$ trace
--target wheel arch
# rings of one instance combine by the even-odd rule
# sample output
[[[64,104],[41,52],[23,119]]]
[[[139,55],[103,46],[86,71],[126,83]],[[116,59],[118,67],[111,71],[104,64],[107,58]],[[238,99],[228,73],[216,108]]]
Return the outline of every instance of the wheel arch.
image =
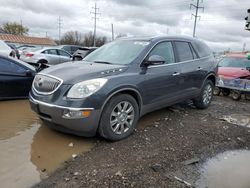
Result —
[[[104,108],[107,103],[110,99],[116,95],[121,94],[126,94],[130,95],[135,98],[135,99],[137,103],[139,108],[139,112],[141,112],[142,104],[143,106],[142,98],[139,91],[137,89],[131,88],[127,87],[129,88],[124,88],[116,90],[112,92],[111,93],[105,101],[103,105],[102,104],[101,113],[102,114]]]

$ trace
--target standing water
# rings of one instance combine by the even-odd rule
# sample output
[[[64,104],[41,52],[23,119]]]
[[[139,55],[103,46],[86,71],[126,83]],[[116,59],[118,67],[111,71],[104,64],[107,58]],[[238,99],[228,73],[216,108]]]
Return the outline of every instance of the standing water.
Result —
[[[63,162],[71,158],[73,154],[79,154],[90,150],[95,144],[94,139],[88,139],[80,137],[72,136],[54,131],[44,126],[34,113],[30,109],[28,100],[19,100],[17,101],[1,101],[0,104],[0,177],[1,187],[10,187],[15,188],[30,187],[41,180],[41,179],[46,177],[52,172],[63,164]]]
[[[201,171],[201,176],[199,180],[197,182],[197,186],[195,187],[202,188],[250,188],[250,151],[246,150],[241,150],[237,151],[230,151],[220,154],[217,156],[207,161],[203,167]]]

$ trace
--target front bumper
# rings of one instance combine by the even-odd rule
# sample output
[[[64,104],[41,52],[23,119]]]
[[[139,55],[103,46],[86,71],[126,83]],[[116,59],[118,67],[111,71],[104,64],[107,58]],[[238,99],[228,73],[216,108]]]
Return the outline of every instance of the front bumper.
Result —
[[[40,118],[44,121],[45,125],[62,132],[88,137],[95,136],[98,127],[100,116],[100,110],[96,110],[91,108],[74,108],[62,106],[55,105],[39,101],[35,99],[30,96],[29,100],[30,102],[31,109],[37,113]],[[91,112],[89,116],[85,118],[71,119],[69,119],[63,118],[63,114],[65,110],[75,110],[73,111],[82,110],[91,110]]]

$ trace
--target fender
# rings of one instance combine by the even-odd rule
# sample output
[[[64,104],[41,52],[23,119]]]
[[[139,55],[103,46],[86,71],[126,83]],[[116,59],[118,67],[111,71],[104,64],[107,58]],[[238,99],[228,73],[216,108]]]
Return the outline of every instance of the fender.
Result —
[[[139,100],[139,108],[140,112],[143,104],[142,99],[142,98],[140,93],[137,89],[131,87],[127,87],[120,89],[116,89],[113,91],[111,93],[104,102],[101,108],[101,115],[104,108],[107,103],[112,97],[118,93],[125,91],[132,91],[136,93]]]

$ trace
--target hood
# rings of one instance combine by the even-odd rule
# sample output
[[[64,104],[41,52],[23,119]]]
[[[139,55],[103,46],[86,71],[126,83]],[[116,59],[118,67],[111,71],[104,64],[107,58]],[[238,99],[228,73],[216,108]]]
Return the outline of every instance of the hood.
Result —
[[[250,72],[247,70],[243,68],[229,67],[219,67],[218,71],[218,75],[225,78],[231,79],[245,77],[250,76]]]
[[[105,64],[97,63],[93,63],[81,61],[79,62],[73,61],[75,62],[71,62],[60,64],[61,65],[52,66],[42,71],[41,73],[46,74],[57,77],[63,80],[65,85],[66,84],[73,84],[86,80],[97,78],[104,77],[116,74],[119,74],[127,70],[128,66],[120,65]]]

